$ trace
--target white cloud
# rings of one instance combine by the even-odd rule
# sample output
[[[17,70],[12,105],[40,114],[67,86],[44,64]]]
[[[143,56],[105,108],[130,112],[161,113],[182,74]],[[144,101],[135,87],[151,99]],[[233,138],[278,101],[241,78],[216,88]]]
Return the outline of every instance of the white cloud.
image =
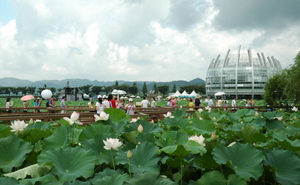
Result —
[[[281,61],[283,67],[293,63],[293,59],[299,50],[299,26],[290,23],[296,19],[297,14],[291,15],[280,9],[280,14],[276,15],[282,24],[286,21],[285,27],[276,31],[277,25],[272,23],[264,27],[263,15],[270,20],[270,13],[276,12],[276,6],[272,6],[273,10],[267,15],[260,13],[262,20],[250,19],[249,14],[238,10],[237,21],[225,13],[231,11],[231,6],[213,1],[190,0],[186,1],[178,0],[147,0],[143,1],[97,0],[86,1],[82,0],[51,0],[37,1],[31,0],[25,1],[11,0],[17,15],[16,19],[0,26],[0,77],[13,77],[32,80],[50,79],[83,78],[94,80],[109,81],[107,80],[154,81],[191,80],[199,77],[205,80],[206,72],[210,62],[219,54],[225,55],[228,49],[234,49],[241,45],[247,49],[252,48],[256,50],[273,56]],[[254,11],[257,7],[257,2],[252,3],[248,0],[247,6],[243,6],[243,10]],[[235,24],[250,20],[261,21],[256,24]],[[231,27],[226,27],[222,20],[226,20]]]

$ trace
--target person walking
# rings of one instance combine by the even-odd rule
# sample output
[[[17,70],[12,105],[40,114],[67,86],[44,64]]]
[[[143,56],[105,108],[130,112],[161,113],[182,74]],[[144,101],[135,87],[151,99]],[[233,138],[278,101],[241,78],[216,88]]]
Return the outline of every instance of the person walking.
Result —
[[[208,102],[208,106],[214,106],[213,97],[211,96]]]
[[[131,98],[130,97],[129,102],[125,107],[126,111],[127,109],[127,114],[132,115],[134,115],[134,111],[136,108],[134,104],[133,103],[133,99]]]
[[[144,96],[142,101],[141,102],[142,108],[148,108],[149,104],[150,106],[148,99],[147,101],[146,96]]]
[[[60,104],[60,108],[64,108],[63,109],[67,108],[66,105],[66,98],[67,97],[63,96],[61,101]],[[66,111],[65,110],[61,110],[61,112],[63,115]]]

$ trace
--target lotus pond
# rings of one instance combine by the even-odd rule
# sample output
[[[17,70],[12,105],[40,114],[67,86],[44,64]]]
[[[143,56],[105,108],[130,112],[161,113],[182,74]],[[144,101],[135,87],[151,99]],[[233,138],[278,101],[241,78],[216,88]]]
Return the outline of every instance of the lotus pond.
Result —
[[[229,185],[258,184],[282,184],[287,185],[300,184],[300,128],[299,113],[296,109],[257,113],[251,109],[240,109],[233,113],[220,110],[202,109],[193,114],[188,114],[182,110],[178,109],[164,119],[156,123],[149,122],[143,118],[130,121],[130,117],[122,111],[111,108],[104,111],[109,115],[108,120],[98,120],[94,124],[83,126],[72,124],[63,119],[56,122],[35,122],[29,125],[21,131],[12,132],[11,125],[0,124],[0,184],[51,185],[97,185],[101,184],[110,185],[179,185],[188,184],[192,185],[225,184]]]

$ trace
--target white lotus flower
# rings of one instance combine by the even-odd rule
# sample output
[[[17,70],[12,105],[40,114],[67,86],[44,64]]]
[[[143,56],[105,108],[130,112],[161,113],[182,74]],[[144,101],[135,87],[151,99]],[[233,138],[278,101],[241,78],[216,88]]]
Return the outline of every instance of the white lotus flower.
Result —
[[[100,115],[99,117],[96,113],[94,116],[95,118],[95,121],[102,120],[104,120],[105,121],[109,119],[109,114],[106,114],[103,110],[100,114]]]
[[[202,112],[205,111],[201,108],[197,110],[200,112]]]
[[[38,119],[36,120],[34,121],[36,122],[42,122],[42,121]]]
[[[187,139],[190,140],[195,141],[196,142],[203,146],[205,146],[204,140],[206,139],[201,135],[200,136],[194,135],[195,136],[191,136]]]
[[[259,112],[256,111],[255,114],[256,117],[259,116]]]
[[[204,108],[207,110],[209,110],[211,108],[208,106]]]
[[[297,107],[293,107],[292,110],[292,111],[297,112],[298,110],[298,108]]]
[[[70,118],[66,117],[64,117],[62,118],[69,122],[70,125],[73,125],[75,123],[78,125],[83,125],[83,123],[78,120],[79,118],[79,116],[80,114],[74,111],[71,115],[71,117]]]
[[[235,144],[237,143],[235,142],[230,143],[227,147],[230,147],[234,145]]]
[[[11,132],[15,132],[22,131],[29,125],[27,124],[23,121],[17,120],[13,122],[12,122],[10,127],[12,128]]]
[[[283,119],[282,115],[281,117],[274,117],[274,119],[278,119],[280,121],[284,120]]]
[[[170,118],[174,118],[174,115],[173,117],[171,112],[166,113],[168,114],[163,114],[165,118],[169,117]]]
[[[106,141],[104,139],[103,141],[105,145],[104,148],[107,150],[118,150],[118,149],[123,143],[118,140],[120,139],[114,138],[107,138]]]
[[[141,133],[143,132],[143,127],[140,123],[137,129],[138,132]]]

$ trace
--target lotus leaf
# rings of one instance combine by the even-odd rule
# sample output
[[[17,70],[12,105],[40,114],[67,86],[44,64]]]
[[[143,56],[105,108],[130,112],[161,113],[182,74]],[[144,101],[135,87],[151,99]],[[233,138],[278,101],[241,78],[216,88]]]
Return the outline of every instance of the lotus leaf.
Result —
[[[160,175],[157,171],[156,173],[152,172],[153,173],[148,173],[138,174],[134,175],[133,178],[123,184],[126,185],[178,185],[178,183],[176,182],[174,182],[167,178],[160,176]]]
[[[252,177],[257,180],[262,174],[263,170],[263,166],[262,162],[264,158],[264,156],[261,151],[257,150],[254,146],[248,143],[246,144],[237,143],[230,147],[226,147],[223,145],[219,145],[212,150],[213,157],[218,164],[225,164],[229,167],[236,172],[236,174],[245,179],[248,179]]]
[[[34,164],[34,165],[29,166],[21,169],[14,172],[8,173],[9,174],[4,174],[4,176],[16,178],[14,179],[23,179],[27,176],[31,176],[33,178],[40,177],[44,175],[50,171],[51,169],[51,167],[47,166],[39,166],[38,164]]]
[[[158,161],[162,158],[157,154],[158,148],[158,147],[152,143],[148,142],[145,142],[138,145],[137,144],[137,148],[133,149],[132,152],[132,157],[130,161],[131,169],[132,172],[135,173],[142,173],[147,171],[150,172],[159,172],[160,169],[158,165]]]
[[[5,138],[0,138],[0,144],[1,142],[0,149],[0,168],[1,170],[1,167],[4,172],[9,172],[11,171],[13,167],[20,167],[26,158],[26,154],[32,151],[33,147],[30,143],[24,141],[18,137],[14,135],[11,135]]]
[[[300,160],[298,156],[297,156],[292,152],[288,150],[269,150],[271,151],[265,153],[266,158],[265,163],[266,165],[270,165],[275,177],[276,177],[276,181],[281,184],[288,185],[294,185],[299,184],[300,180],[300,175],[299,177],[300,171]]]
[[[63,148],[47,150],[43,151],[38,158],[38,164],[42,166],[43,165],[49,165],[53,166],[53,170],[54,174],[56,174],[60,181],[66,181],[64,182],[73,181],[77,178],[82,177],[87,178],[93,175],[94,171],[94,168],[96,161],[94,153],[90,150],[86,150],[82,148],[78,147],[74,148],[68,147],[63,149]]]

